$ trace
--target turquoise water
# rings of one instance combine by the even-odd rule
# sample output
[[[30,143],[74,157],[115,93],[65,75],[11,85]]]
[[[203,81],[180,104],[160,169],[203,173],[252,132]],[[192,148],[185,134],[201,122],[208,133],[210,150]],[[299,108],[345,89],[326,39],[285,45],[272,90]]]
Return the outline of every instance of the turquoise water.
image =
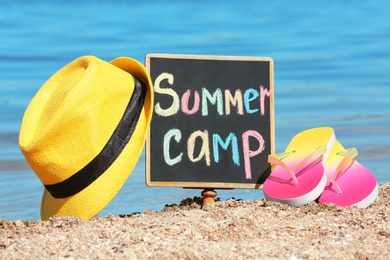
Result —
[[[172,53],[222,55],[257,56],[273,57],[275,64],[275,111],[276,151],[283,151],[292,137],[298,132],[311,127],[324,126],[333,126],[337,137],[345,147],[357,147],[359,151],[358,161],[375,173],[379,183],[390,182],[390,99],[387,89],[390,85],[390,21],[388,17],[390,2],[384,1],[199,1],[191,3],[180,1],[46,1],[19,1],[0,2],[0,218],[33,220],[40,219],[39,210],[43,186],[28,166],[17,146],[17,138],[23,114],[30,100],[45,81],[60,68],[79,56],[91,54],[108,61],[118,56],[129,56],[143,62],[147,53]],[[99,215],[142,212],[146,209],[159,210],[166,204],[179,203],[182,199],[200,195],[201,190],[174,188],[150,188],[145,185],[145,161],[144,154],[121,191]],[[217,192],[222,201],[228,198],[254,199],[263,197],[262,191],[257,190],[238,189]]]

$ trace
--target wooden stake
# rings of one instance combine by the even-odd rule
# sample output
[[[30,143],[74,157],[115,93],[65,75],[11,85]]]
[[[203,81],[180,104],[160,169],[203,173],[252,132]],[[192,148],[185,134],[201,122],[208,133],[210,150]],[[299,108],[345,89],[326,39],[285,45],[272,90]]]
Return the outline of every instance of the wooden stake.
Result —
[[[205,188],[202,192],[201,194],[203,198],[203,206],[208,205],[213,205],[215,201],[214,197],[215,198],[217,194],[217,193],[214,189],[210,188]]]

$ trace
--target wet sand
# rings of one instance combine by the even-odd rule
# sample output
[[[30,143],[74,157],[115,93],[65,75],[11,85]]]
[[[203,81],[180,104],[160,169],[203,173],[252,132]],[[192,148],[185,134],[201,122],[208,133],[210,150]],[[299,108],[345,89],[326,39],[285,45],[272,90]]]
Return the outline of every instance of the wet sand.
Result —
[[[379,185],[379,195],[375,202],[365,210],[352,207],[341,208],[331,204],[319,204],[315,202],[296,208],[282,204],[261,199],[249,201],[231,200],[216,203],[212,206],[201,207],[201,199],[197,197],[182,200],[178,205],[167,205],[159,212],[146,210],[142,213],[115,216],[97,217],[88,221],[72,217],[55,217],[45,221],[14,221],[0,220],[0,259],[45,259],[50,257],[56,259],[216,259],[388,259],[390,252],[390,183]]]

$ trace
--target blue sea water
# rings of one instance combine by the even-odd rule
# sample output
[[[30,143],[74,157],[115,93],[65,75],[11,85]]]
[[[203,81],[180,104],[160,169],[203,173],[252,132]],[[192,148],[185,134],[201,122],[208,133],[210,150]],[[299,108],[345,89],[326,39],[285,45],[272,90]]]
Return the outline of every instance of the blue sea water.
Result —
[[[26,163],[17,145],[18,134],[23,114],[31,99],[46,80],[59,69],[79,56],[91,54],[108,61],[119,56],[129,56],[143,62],[147,53],[166,53],[273,57],[275,65],[275,113],[276,151],[283,151],[292,137],[298,132],[311,127],[330,126],[335,129],[337,139],[346,147],[356,147],[359,151],[358,161],[372,171],[380,183],[390,182],[390,100],[388,92],[390,85],[390,21],[388,17],[390,2],[385,0],[375,1],[310,1],[306,0],[290,1],[136,1],[108,1],[96,0],[82,1],[17,0],[0,1],[0,218],[12,220],[36,220],[40,218],[40,204],[43,188],[42,184]],[[148,209],[159,210],[166,204],[179,203],[182,199],[200,195],[200,190],[192,189],[147,187],[145,183],[145,157],[144,152],[130,177],[116,197],[99,215],[130,213]],[[254,199],[263,197],[262,190],[236,189],[232,190],[216,190],[222,201],[228,198]]]

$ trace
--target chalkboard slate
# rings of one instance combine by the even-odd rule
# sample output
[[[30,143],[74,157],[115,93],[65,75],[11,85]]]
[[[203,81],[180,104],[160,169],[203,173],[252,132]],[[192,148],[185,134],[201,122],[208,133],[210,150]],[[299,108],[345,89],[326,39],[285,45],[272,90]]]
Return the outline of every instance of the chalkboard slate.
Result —
[[[272,58],[256,57],[148,54],[145,62],[154,86],[154,110],[146,150],[146,182],[148,186],[163,186],[197,188],[259,188],[268,176],[272,167],[267,161],[269,153],[274,153],[274,133],[273,62]]]

